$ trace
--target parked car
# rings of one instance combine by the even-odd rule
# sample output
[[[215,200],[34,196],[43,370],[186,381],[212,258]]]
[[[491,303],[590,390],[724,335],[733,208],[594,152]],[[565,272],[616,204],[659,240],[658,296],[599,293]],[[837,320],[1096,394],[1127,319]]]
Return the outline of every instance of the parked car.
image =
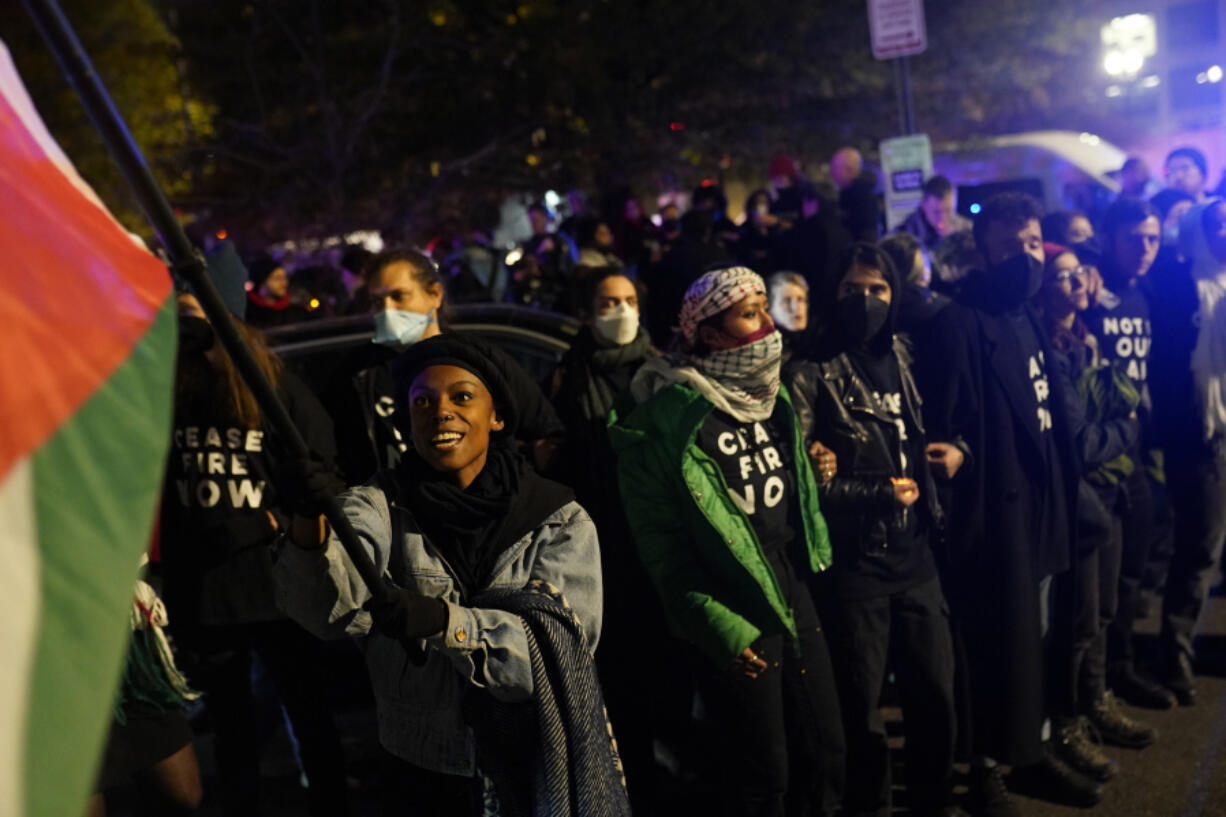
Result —
[[[551,373],[570,346],[580,327],[578,320],[565,315],[508,304],[478,303],[451,307],[449,317],[451,331],[472,332],[502,348],[536,380],[541,381]],[[354,351],[372,342],[373,325],[369,315],[347,317],[304,322],[268,330],[267,335],[271,348],[317,393],[333,380],[338,368],[349,364]]]

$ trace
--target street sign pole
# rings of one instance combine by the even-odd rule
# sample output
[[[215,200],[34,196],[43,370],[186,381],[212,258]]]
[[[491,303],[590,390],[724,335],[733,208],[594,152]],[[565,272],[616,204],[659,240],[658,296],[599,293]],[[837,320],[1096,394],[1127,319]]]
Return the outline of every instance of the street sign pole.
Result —
[[[898,99],[900,130],[904,136],[917,133],[911,85],[909,57],[924,52],[927,46],[926,25],[922,0],[867,0],[872,50],[874,57],[879,60],[892,62]]]
[[[898,93],[898,102],[900,127],[902,135],[910,135],[917,132],[915,120],[910,73],[909,56],[903,56],[894,60],[895,74],[895,80]]]

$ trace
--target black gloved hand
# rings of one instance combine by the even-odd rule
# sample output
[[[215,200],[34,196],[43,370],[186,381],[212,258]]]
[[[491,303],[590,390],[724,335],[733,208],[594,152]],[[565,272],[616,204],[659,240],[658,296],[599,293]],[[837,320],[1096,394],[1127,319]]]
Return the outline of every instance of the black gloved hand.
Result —
[[[285,459],[278,463],[274,481],[281,507],[293,515],[312,519],[321,515],[327,500],[337,495],[345,489],[345,484],[331,467],[317,454],[313,452],[307,457]]]
[[[438,598],[424,596],[413,590],[389,587],[383,599],[372,598],[363,607],[370,612],[374,626],[386,636],[402,641],[410,641],[436,635],[443,630],[447,622],[447,609],[445,603]]]

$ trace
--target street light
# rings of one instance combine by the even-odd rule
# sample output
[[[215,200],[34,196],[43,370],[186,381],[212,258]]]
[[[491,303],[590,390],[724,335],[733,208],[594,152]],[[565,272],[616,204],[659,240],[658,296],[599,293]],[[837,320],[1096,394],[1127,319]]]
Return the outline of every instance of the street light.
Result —
[[[1141,70],[1146,59],[1156,53],[1157,38],[1154,16],[1146,14],[1131,14],[1114,18],[1100,29],[1103,48],[1103,67],[1106,73],[1113,77],[1135,77]]]

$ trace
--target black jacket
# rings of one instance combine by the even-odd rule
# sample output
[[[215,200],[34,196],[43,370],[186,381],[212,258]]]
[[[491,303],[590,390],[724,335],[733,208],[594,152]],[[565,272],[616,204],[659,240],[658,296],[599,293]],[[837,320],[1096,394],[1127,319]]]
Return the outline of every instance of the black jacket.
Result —
[[[885,536],[884,520],[895,511],[893,483],[884,474],[896,474],[898,453],[884,430],[893,426],[893,420],[879,410],[872,389],[856,371],[847,354],[843,353],[824,361],[791,360],[784,374],[806,441],[819,440],[834,452],[838,461],[838,473],[832,480],[819,486],[819,494],[824,508],[832,514],[856,514],[860,519],[862,538],[874,539]],[[924,431],[919,392],[910,370],[911,358],[902,342],[895,338],[894,352],[898,359],[907,420],[923,435]],[[943,522],[943,513],[937,500],[934,482],[928,467],[917,467],[916,474],[924,502],[920,505],[929,524],[938,525]]]
[[[1149,370],[1149,384],[1153,407],[1152,419],[1147,428],[1151,442],[1163,448],[1169,458],[1175,452],[1197,451],[1203,446],[1203,418],[1197,410],[1198,402],[1190,359],[1198,339],[1199,295],[1190,271],[1190,263],[1168,257],[1158,262],[1142,280],[1142,291],[1149,301],[1153,336]]]
[[[839,468],[836,477],[818,487],[834,550],[834,573],[857,576],[854,582],[842,582],[846,591],[857,596],[902,590],[932,578],[936,571],[930,547],[944,523],[932,474],[925,460],[916,461],[913,470],[922,500],[913,507],[918,514],[917,535],[911,547],[920,549],[887,566],[876,559],[860,563],[866,553],[882,551],[889,538],[891,525],[898,521],[902,510],[895,498],[891,477],[900,477],[900,454],[925,450],[920,396],[910,369],[911,358],[902,342],[895,337],[893,351],[898,362],[905,419],[917,439],[908,440],[909,452],[898,451],[894,419],[882,409],[869,383],[861,375],[845,352],[822,361],[792,360],[785,369],[785,377],[806,441],[818,440],[835,453]],[[865,577],[865,567],[874,575]]]
[[[925,399],[924,414],[930,441],[965,440],[973,457],[955,476],[950,506],[946,508],[949,561],[944,565],[941,578],[972,660],[969,676],[975,750],[1014,765],[1038,761],[1043,707],[1043,649],[1040,629],[1038,584],[1044,575],[1068,568],[1076,541],[1076,511],[1080,465],[1065,406],[1069,385],[1052,358],[1052,350],[1030,306],[1022,307],[1048,362],[1054,462],[1045,461],[1043,441],[1032,427],[1035,393],[1027,377],[1027,363],[1006,316],[990,306],[997,286],[993,273],[976,272],[968,280],[959,301],[946,307],[915,336],[916,378]],[[1055,476],[1064,488],[1052,512],[1053,526],[1062,532],[1057,542],[1046,542],[1035,511]]]

